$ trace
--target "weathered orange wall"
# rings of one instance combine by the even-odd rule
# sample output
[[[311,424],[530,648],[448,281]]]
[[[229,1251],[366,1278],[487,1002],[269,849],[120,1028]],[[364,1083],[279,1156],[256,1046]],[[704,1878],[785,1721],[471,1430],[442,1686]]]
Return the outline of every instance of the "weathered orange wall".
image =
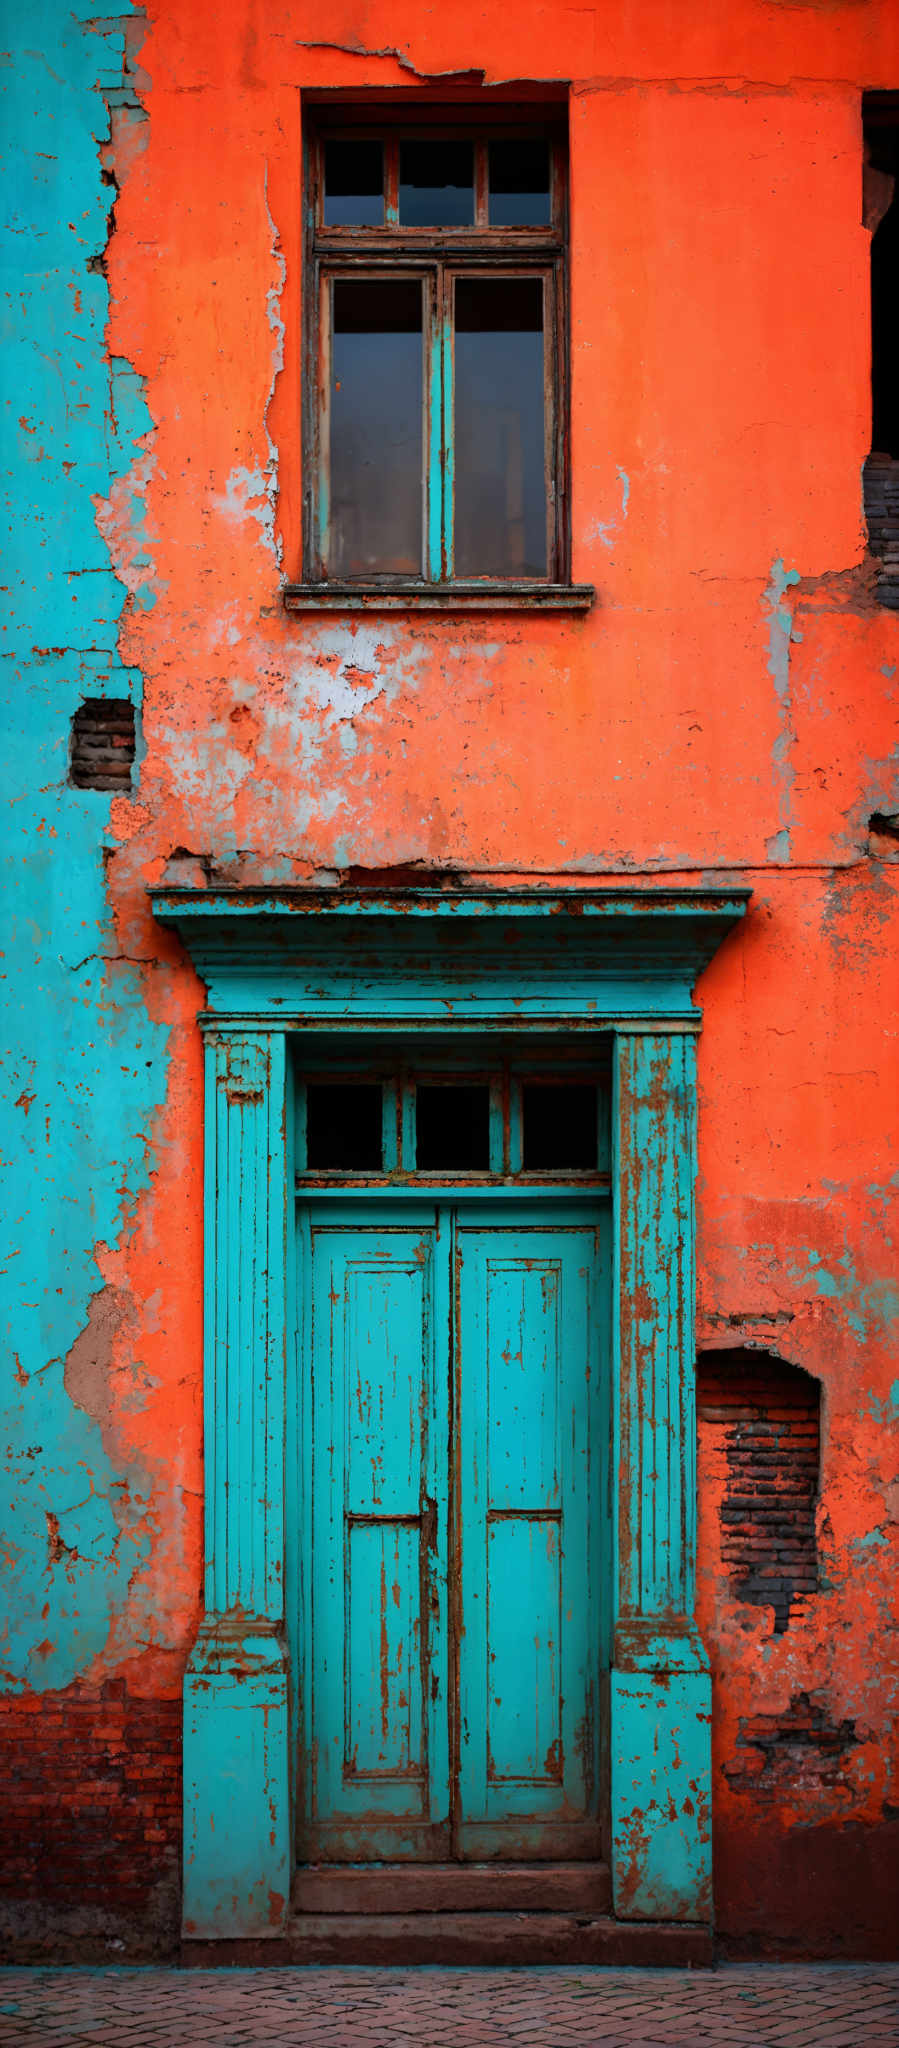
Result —
[[[877,608],[865,555],[860,472],[868,444],[868,237],[861,224],[861,88],[899,85],[899,7],[886,1],[634,0],[617,7],[387,0],[221,0],[213,7],[153,0],[140,56],[145,125],[114,134],[109,158],[120,183],[108,253],[108,352],[139,372],[153,428],[97,518],[129,594],[120,623],[120,658],[142,673],[145,754],[134,799],[112,802],[106,881],[121,954],[139,963],[144,1001],[170,1032],[168,1093],[148,1134],[150,1179],[113,1245],[96,1247],[98,1284],[117,1290],[98,1405],[107,1446],[147,1474],[153,1545],[83,1682],[124,1675],[137,1694],[175,1696],[196,1621],[201,1543],[199,985],[147,911],[146,885],[210,861],[223,878],[319,878],[350,865],[450,867],[478,877],[661,877],[751,885],[751,914],[702,980],[698,1343],[765,1344],[822,1383],[821,1591],[805,1617],[774,1638],[768,1612],[733,1602],[718,1563],[716,1503],[701,1467],[701,1623],[714,1658],[717,1920],[727,1938],[865,1951],[887,1941],[886,1845],[897,1851],[899,1796],[888,1777],[899,1688],[889,1625],[896,1584],[899,1288],[887,1206],[896,1164],[897,882],[887,841],[868,842],[870,813],[896,810],[899,618]],[[519,78],[570,82],[573,574],[599,592],[587,618],[286,617],[278,584],[300,566],[301,90],[382,90],[475,71],[487,87],[507,81],[512,60]],[[762,1798],[730,1781],[744,1769],[740,1725],[803,1693],[859,1737],[834,1774],[806,1757]]]

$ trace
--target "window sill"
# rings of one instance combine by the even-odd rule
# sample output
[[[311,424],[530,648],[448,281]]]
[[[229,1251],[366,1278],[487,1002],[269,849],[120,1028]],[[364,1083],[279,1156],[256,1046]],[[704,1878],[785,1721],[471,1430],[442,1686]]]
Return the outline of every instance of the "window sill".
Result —
[[[362,581],[350,583],[328,582],[287,584],[283,590],[285,608],[289,613],[328,612],[440,611],[445,613],[514,611],[584,613],[594,605],[596,594],[594,586],[529,582],[425,584],[411,580],[407,583],[396,581],[388,585]]]

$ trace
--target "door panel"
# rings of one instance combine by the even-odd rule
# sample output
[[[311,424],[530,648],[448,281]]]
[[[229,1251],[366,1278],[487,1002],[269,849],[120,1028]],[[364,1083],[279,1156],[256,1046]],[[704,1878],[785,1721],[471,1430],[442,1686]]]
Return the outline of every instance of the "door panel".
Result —
[[[308,1611],[306,1727],[308,1781],[301,1854],[307,1859],[429,1858],[448,1854],[448,1787],[446,1657],[446,1441],[448,1290],[447,1255],[436,1223],[394,1227],[312,1220],[310,1261],[312,1392],[306,1481],[312,1486],[312,1570]]]
[[[443,1201],[405,1210],[352,1198],[310,1206],[304,1233],[304,1498],[309,1503],[302,1549],[303,1747],[298,1851],[301,1861],[423,1861],[600,1857],[598,1679],[601,1660],[605,1382],[597,1212],[520,1209]]]
[[[457,1510],[460,1539],[458,1634],[458,1790],[454,1850],[463,1857],[599,1856],[597,1691],[600,1656],[598,1581],[599,1508],[597,1420],[599,1389],[596,1229],[587,1223],[467,1228],[458,1229],[456,1317]]]

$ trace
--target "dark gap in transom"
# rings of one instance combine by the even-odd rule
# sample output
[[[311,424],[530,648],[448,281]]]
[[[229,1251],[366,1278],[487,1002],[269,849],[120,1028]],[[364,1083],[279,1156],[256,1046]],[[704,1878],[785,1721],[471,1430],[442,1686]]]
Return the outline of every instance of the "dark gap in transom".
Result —
[[[306,1087],[306,1146],[308,1170],[360,1172],[380,1172],[382,1168],[382,1090],[380,1084],[314,1083]]]
[[[549,1084],[527,1083],[522,1088],[523,1161],[524,1171],[596,1170],[598,1161],[597,1094],[596,1084]]]
[[[384,223],[384,195],[383,146],[380,141],[362,140],[329,140],[325,145],[324,225],[329,226],[378,226]]]
[[[416,1088],[416,1163],[419,1171],[472,1171],[485,1172],[489,1170],[489,1088],[485,1085],[425,1085]]]
[[[474,225],[474,156],[472,143],[465,141],[410,141],[400,142],[399,218],[402,225],[436,227]]]
[[[544,138],[505,138],[489,142],[489,226],[550,225],[549,147]]]

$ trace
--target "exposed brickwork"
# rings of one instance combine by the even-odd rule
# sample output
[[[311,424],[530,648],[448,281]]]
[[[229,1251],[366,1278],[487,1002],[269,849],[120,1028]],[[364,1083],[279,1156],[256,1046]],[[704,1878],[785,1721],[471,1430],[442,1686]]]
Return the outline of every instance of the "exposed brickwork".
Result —
[[[733,1596],[749,1604],[774,1606],[776,1634],[785,1631],[791,1618],[818,1589],[815,1510],[819,1478],[819,1388],[811,1376],[768,1354],[739,1349],[704,1353],[697,1364],[697,1413],[700,1432],[707,1433],[705,1469],[715,1472],[723,1488],[720,1511],[722,1560],[729,1569]]]
[[[751,1792],[756,1803],[779,1807],[785,1792],[794,1796],[798,1786],[815,1782],[815,1786],[837,1786],[844,1781],[844,1756],[862,1740],[853,1719],[830,1723],[822,1707],[816,1705],[806,1692],[797,1692],[782,1714],[755,1714],[740,1721],[736,1747],[740,1757],[725,1765],[725,1777],[735,1792]]]
[[[148,1951],[168,1945],[176,1929],[167,1925],[177,1896],[181,1827],[181,1712],[179,1700],[133,1698],[122,1681],[111,1681],[94,1695],[73,1687],[61,1692],[0,1700],[0,1770],[4,1792],[0,1807],[0,1899],[20,1907],[25,1900],[39,1900],[51,1919],[77,1910],[81,1929],[108,1927],[110,1916],[126,1930],[132,1922]]]
[[[89,699],[80,704],[72,721],[70,772],[72,782],[76,787],[106,790],[127,790],[131,783],[131,771],[135,755],[135,715],[133,705],[126,699]]]
[[[785,1789],[795,1793],[798,1782],[838,1785],[843,1781],[843,1761],[847,1751],[857,1745],[860,1739],[855,1722],[846,1718],[837,1724],[828,1721],[826,1712],[812,1701],[806,1692],[794,1694],[786,1711],[744,1718],[740,1723],[737,1745],[740,1759],[724,1766],[727,1779],[735,1790],[751,1790],[755,1801],[779,1806]]]
[[[880,571],[877,588],[879,602],[893,609],[899,609],[899,461],[884,455],[872,455],[867,460],[863,472],[865,515],[868,529],[870,553],[880,558]]]

